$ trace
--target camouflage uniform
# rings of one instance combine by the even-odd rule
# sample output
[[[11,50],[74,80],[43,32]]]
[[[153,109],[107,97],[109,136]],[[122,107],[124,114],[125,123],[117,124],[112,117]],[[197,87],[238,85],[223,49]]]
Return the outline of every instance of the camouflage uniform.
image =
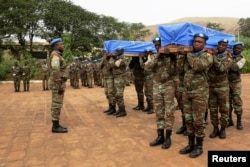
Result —
[[[89,64],[88,62],[86,66],[87,78],[88,88],[93,88],[94,73],[94,71],[93,64],[89,62]]]
[[[129,64],[129,67],[132,71],[133,69],[134,83],[135,89],[137,94],[137,98],[138,104],[132,109],[137,110],[143,110],[144,108],[144,94],[143,90],[144,82],[144,72],[143,68],[141,68],[139,61],[139,57],[132,57],[132,59]]]
[[[87,62],[85,61],[83,61],[81,65],[81,78],[82,86],[87,87],[88,86],[87,77]]]
[[[115,97],[116,104],[118,105],[119,109],[117,113],[116,112],[116,117],[120,117],[128,115],[127,114],[125,109],[124,98],[125,81],[126,73],[126,59],[124,58],[123,51],[121,55],[121,52],[120,55],[113,57],[110,59],[109,64],[112,69],[112,71],[114,78]],[[120,50],[116,50],[119,51],[120,53]]]
[[[21,68],[16,61],[14,66],[12,66],[11,70],[14,82],[14,86],[15,92],[20,92],[20,88],[21,76]]]
[[[237,117],[237,123],[236,127],[238,130],[242,130],[243,128],[241,121],[241,119],[243,112],[242,106],[243,104],[241,97],[241,71],[244,66],[246,62],[246,60],[242,54],[241,53],[242,49],[243,51],[243,44],[239,43],[241,44],[236,43],[233,49],[233,50],[238,53],[233,53],[233,60],[232,64],[228,73],[229,84],[230,88],[229,101],[230,108],[229,113],[229,126],[233,126],[234,124],[232,118],[232,113],[233,109]]]
[[[102,62],[101,60],[100,68],[102,71],[104,79],[104,92],[106,96],[107,100],[108,98],[109,107],[108,109],[103,112],[109,114],[107,115],[115,114],[116,110],[115,109],[115,95],[114,82],[114,78],[112,73],[112,69],[109,65],[109,63],[110,57],[103,57]]]
[[[44,92],[45,90],[49,90],[48,87],[49,72],[47,63],[46,62],[45,60],[44,63],[42,65],[42,78],[43,88]]]
[[[27,61],[24,66],[22,68],[22,77],[23,83],[24,91],[29,91],[30,83],[31,73],[30,66],[29,68]]]
[[[144,68],[145,65],[143,64],[147,61],[147,57],[140,57],[140,65],[142,69],[143,67],[144,71],[144,90],[146,98],[147,103],[147,107],[144,111],[148,113],[148,114],[152,114],[154,112],[153,105],[153,73],[152,68]],[[147,54],[146,56],[148,56]]]
[[[174,100],[175,92],[174,79],[174,75],[176,64],[175,66],[176,61],[172,61],[176,59],[176,55],[172,54],[164,55],[159,54],[153,59],[153,61],[148,60],[145,64],[145,69],[149,68],[150,70],[151,68],[151,64],[150,64],[152,61],[153,81],[153,96],[154,110],[156,114],[156,122],[157,126],[158,136],[156,139],[150,143],[150,146],[154,146],[163,143],[161,148],[165,149],[169,148],[171,145],[171,138],[172,130],[174,123],[174,117],[175,105]],[[163,130],[166,129],[166,137],[164,140],[164,135],[162,135],[162,130]],[[162,142],[158,143],[158,137],[162,137]]]
[[[68,77],[68,71],[67,67],[66,62],[62,56],[62,51],[63,53],[64,47],[61,38],[56,38],[51,41],[51,45],[53,49],[48,61],[49,70],[50,74],[49,79],[49,86],[51,90],[52,94],[52,100],[51,111],[52,123],[53,121],[52,132],[55,133],[66,133],[68,132],[67,128],[60,125],[59,123],[60,115],[63,103],[64,95],[66,86],[66,82]]]
[[[225,52],[218,54],[214,56],[214,62],[208,73],[209,81],[208,79],[209,87],[209,101],[208,101],[210,113],[211,122],[214,127],[214,131],[210,134],[210,138],[214,138],[214,137],[218,136],[221,138],[226,138],[225,129],[227,127],[228,121],[229,101],[228,102],[229,96],[229,90],[228,75],[228,71],[232,61],[230,57],[228,56],[226,50]],[[219,123],[221,126],[221,130],[219,131],[218,127]],[[220,119],[218,117],[218,112],[221,114]]]

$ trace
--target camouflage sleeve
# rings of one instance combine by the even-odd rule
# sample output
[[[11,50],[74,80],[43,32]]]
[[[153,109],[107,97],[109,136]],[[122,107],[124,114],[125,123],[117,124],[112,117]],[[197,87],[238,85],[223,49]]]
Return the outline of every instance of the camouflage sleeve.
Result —
[[[145,65],[142,58],[143,57],[139,57],[139,60],[140,66],[143,70]]]
[[[180,73],[184,72],[184,67],[185,57],[187,56],[183,55],[179,55],[177,59],[177,72]]]
[[[187,55],[187,59],[189,64],[194,71],[200,72],[204,71],[212,66],[213,62],[213,56],[211,54],[204,52],[206,53],[201,54],[200,56],[194,57],[192,53],[188,53]]]
[[[59,84],[61,80],[60,69],[60,59],[58,55],[55,53],[53,51],[50,57],[50,63],[49,61],[50,68],[51,78],[56,82]]]
[[[234,60],[233,61],[230,68],[231,70],[237,72],[235,71],[240,71],[244,66],[246,62],[246,59],[243,57],[239,57]]]
[[[214,65],[217,71],[222,72],[228,71],[228,70],[230,67],[232,63],[232,59],[226,55],[226,57],[220,60],[218,60],[218,58],[214,55],[213,59],[214,61]]]

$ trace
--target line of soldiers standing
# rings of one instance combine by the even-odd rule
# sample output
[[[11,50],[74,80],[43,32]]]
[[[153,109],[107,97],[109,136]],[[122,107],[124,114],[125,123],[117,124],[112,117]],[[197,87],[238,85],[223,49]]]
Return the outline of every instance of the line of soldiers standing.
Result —
[[[20,89],[21,79],[23,82],[24,91],[29,91],[30,85],[31,72],[30,65],[29,67],[27,60],[22,67],[17,63],[19,62],[15,62],[11,69],[12,74],[14,83],[14,91],[16,92],[20,92]]]

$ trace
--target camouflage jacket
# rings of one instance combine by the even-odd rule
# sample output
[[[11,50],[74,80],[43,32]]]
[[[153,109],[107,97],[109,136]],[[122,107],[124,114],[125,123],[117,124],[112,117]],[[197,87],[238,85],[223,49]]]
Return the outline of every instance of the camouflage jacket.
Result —
[[[116,59],[112,57],[111,57],[108,63],[110,67],[111,69],[112,67],[112,73],[114,77],[117,76],[122,76],[126,74],[126,59],[124,58]],[[120,62],[119,66],[116,65],[116,64],[119,60]]]
[[[139,57],[133,57],[129,64],[129,68],[133,71],[133,75],[136,77],[140,77],[143,78],[144,76],[144,70],[145,69],[141,68],[139,60]]]
[[[28,65],[24,65],[22,68],[22,76],[29,77],[31,77],[31,71],[29,66]]]
[[[180,55],[178,62],[178,73],[183,72],[184,75],[183,82],[184,89],[190,91],[198,89],[208,88],[208,81],[207,83],[208,78],[207,74],[209,70],[213,63],[213,58],[211,54],[205,51],[203,52],[199,52],[198,56],[194,53],[187,53],[187,55]]]
[[[52,51],[52,52],[49,58],[48,63],[50,77],[49,78],[50,82],[50,86],[58,88],[61,84],[65,83],[67,79],[69,74],[68,75],[68,70],[66,62],[62,56],[62,53],[58,51]]]
[[[232,64],[229,70],[228,74],[228,78],[229,82],[241,82],[241,71],[245,64],[242,60],[245,59],[243,55],[240,55],[236,57],[233,57]],[[241,63],[242,62],[244,63]]]
[[[21,75],[21,67],[17,65],[18,66],[12,66],[11,70],[13,78],[14,77],[20,77]]]
[[[109,63],[108,63],[110,59],[105,58],[107,59],[102,59],[102,60],[99,67],[102,72],[104,78],[113,78],[112,69],[109,65]]]
[[[148,60],[145,64],[145,68],[148,69],[152,69],[153,73],[153,77],[154,85],[162,84],[166,83],[166,82],[174,79],[174,74],[176,70],[176,66],[175,63],[177,62],[172,60],[175,59],[171,56],[176,56],[171,54],[172,55],[161,55],[153,56],[151,60]]]
[[[226,86],[228,83],[228,71],[232,63],[232,61],[231,57],[228,56],[227,52],[225,52],[219,55],[218,54],[213,56],[213,64],[211,68],[209,69],[208,74],[208,82],[210,87],[219,86]]]

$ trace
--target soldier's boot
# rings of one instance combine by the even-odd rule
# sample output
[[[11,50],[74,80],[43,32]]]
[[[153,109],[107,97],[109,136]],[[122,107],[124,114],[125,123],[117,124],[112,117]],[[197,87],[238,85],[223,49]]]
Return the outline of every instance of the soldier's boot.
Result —
[[[19,91],[18,90],[18,89],[17,85],[14,85],[15,92]]]
[[[220,140],[221,139],[225,139],[226,138],[226,134],[225,127],[221,127],[221,129],[219,135]]]
[[[27,88],[26,90],[29,91],[29,85],[28,83]]]
[[[59,121],[54,121],[53,119],[52,123],[53,122],[52,128],[52,132],[55,133],[67,133],[68,132],[67,128],[63,127],[59,124]]]
[[[117,114],[116,113],[116,117],[123,117],[127,115],[125,108],[125,106],[119,106],[119,110]]]
[[[20,84],[18,84],[17,88],[17,92],[20,92]]]
[[[111,104],[109,102],[109,106],[107,110],[103,111],[105,113],[109,112],[111,109]]]
[[[214,138],[220,135],[219,129],[218,126],[214,126],[214,128],[212,132],[209,137],[212,138]]]
[[[156,146],[164,143],[164,129],[157,129],[157,138],[148,144],[151,146]]]
[[[162,145],[162,149],[168,149],[171,145],[171,138],[172,130],[166,130],[166,137]]]
[[[115,105],[112,105],[111,103],[111,107],[109,111],[105,113],[108,115],[112,115],[116,113]]]
[[[185,123],[185,118],[186,117],[182,116],[182,127],[178,128],[180,129],[176,131],[176,134],[184,134],[184,133],[187,129]]]
[[[206,110],[204,118],[204,124],[206,124],[207,126],[208,122],[208,110]]]
[[[193,135],[188,135],[188,145],[179,151],[180,154],[186,154],[190,153],[194,150],[195,146],[195,136]]]
[[[232,107],[230,107],[229,112],[229,116],[228,123],[227,127],[234,126],[234,123],[232,117],[232,111],[233,111]]]
[[[43,91],[47,90],[45,89],[45,85],[43,83]]]
[[[153,104],[151,101],[149,104],[149,111],[148,109],[147,114],[153,114],[154,113]]]
[[[136,110],[143,110],[144,108],[144,102],[143,101],[139,101],[138,105],[132,109]]]
[[[236,127],[238,130],[242,130],[243,128],[243,126],[241,120],[241,115],[239,114],[237,114],[237,122]]]
[[[196,144],[194,149],[189,155],[189,157],[194,158],[198,157],[199,156],[203,153],[203,137],[196,137]]]

